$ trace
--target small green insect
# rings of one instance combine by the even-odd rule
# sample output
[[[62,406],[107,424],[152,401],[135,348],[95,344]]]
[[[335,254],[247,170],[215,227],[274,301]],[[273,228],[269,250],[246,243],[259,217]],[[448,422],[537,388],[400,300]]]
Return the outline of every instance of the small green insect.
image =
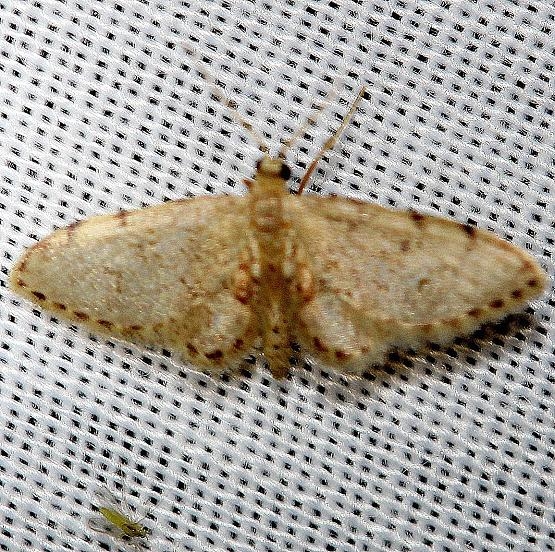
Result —
[[[93,517],[88,520],[89,527],[95,531],[109,535],[122,542],[126,545],[130,545],[136,550],[140,550],[146,548],[146,538],[150,535],[150,530],[141,524],[142,518],[135,521],[131,518],[132,512],[124,513],[123,509],[130,509],[110,491],[104,487],[98,487],[93,493],[98,502],[98,512],[102,515]]]

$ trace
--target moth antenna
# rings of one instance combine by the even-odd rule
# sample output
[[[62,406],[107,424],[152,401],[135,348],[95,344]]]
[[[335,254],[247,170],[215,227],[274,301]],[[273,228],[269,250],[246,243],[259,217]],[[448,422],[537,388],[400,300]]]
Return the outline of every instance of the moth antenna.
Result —
[[[257,144],[260,151],[266,154],[269,152],[269,148],[261,135],[256,132],[251,124],[244,118],[240,115],[235,104],[221,92],[220,88],[217,86],[215,78],[209,73],[204,70],[201,65],[199,56],[194,51],[184,47],[185,52],[189,55],[193,57],[196,70],[203,79],[209,85],[214,96],[225,106],[229,109],[232,116],[250,135]]]
[[[305,132],[309,126],[314,126],[320,114],[333,100],[337,94],[335,90],[333,90],[326,94],[323,102],[316,106],[315,111],[312,115],[307,118],[303,125],[296,130],[288,139],[284,141],[278,153],[278,157],[281,159],[285,159],[287,152],[292,146]]]
[[[366,92],[366,87],[363,86],[355,99],[352,103],[348,112],[344,117],[340,125],[333,135],[328,138],[316,156],[311,163],[301,180],[299,186],[297,193],[299,195],[303,192],[306,185],[317,165],[325,153],[327,151],[333,148],[341,135],[349,123],[363,97]]]

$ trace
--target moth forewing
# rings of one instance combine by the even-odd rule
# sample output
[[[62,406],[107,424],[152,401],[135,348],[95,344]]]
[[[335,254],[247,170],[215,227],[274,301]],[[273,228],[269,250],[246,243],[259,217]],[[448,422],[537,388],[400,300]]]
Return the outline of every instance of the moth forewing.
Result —
[[[336,197],[326,199],[306,195],[301,198],[286,198],[285,204],[297,236],[297,249],[305,267],[304,300],[298,310],[296,333],[305,349],[318,359],[347,371],[359,373],[370,364],[380,363],[391,348],[415,348],[427,342],[446,343],[455,336],[471,333],[484,323],[498,320],[511,312],[520,310],[523,303],[537,296],[545,286],[546,275],[530,255],[491,233],[449,220],[407,211],[395,211],[371,204]]]
[[[94,217],[55,232],[28,250],[12,271],[10,285],[19,293],[61,316],[86,325],[93,331],[106,333],[118,338],[161,346],[178,352],[187,360],[202,367],[222,368],[246,355],[256,336],[252,312],[246,303],[252,286],[245,264],[250,262],[248,202],[245,198],[225,197],[210,198],[202,197],[115,215]]]

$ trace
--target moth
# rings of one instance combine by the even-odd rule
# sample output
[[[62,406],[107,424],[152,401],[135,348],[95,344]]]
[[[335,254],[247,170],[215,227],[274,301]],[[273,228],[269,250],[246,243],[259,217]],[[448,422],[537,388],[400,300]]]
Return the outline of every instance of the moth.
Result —
[[[149,529],[141,524],[141,520],[133,521],[130,516],[131,514],[124,513],[125,505],[110,490],[104,487],[98,487],[93,493],[98,503],[98,511],[100,515],[92,517],[88,520],[88,524],[91,529],[97,532],[107,534],[126,545],[133,547],[137,551],[146,548],[146,540],[150,533]]]
[[[428,342],[447,343],[456,336],[470,334],[483,324],[503,318],[540,294],[546,284],[546,275],[531,255],[490,233],[467,224],[410,211],[392,210],[377,205],[346,198],[288,194],[286,184],[291,172],[284,158],[294,138],[287,140],[276,156],[270,156],[266,145],[258,141],[262,154],[253,177],[245,181],[249,194],[241,197],[202,197],[175,201],[135,211],[93,217],[56,231],[29,249],[11,270],[11,289],[55,314],[117,338],[156,345],[179,353],[186,362],[213,373],[229,370],[260,346],[275,378],[284,378],[290,370],[291,342],[300,344],[305,354],[344,373],[361,374],[369,365],[381,363],[392,348],[417,348]],[[301,181],[301,192],[322,154],[333,146],[365,93],[362,89],[336,133],[327,141]],[[239,119],[249,131],[252,125]]]

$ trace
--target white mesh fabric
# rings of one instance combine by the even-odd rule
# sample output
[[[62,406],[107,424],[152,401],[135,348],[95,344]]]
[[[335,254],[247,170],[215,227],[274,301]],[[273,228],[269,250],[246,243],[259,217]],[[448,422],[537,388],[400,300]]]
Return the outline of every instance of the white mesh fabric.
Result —
[[[183,47],[194,48],[207,68],[258,131],[272,137],[273,151],[332,90],[338,95],[288,156],[294,173],[300,176],[363,83],[371,95],[312,182],[310,193],[336,193],[477,223],[531,252],[552,275],[555,232],[553,198],[554,10],[550,3],[518,0],[494,2],[279,2],[245,1],[223,2],[10,1],[0,5],[1,285],[0,296],[0,550],[117,550],[114,539],[91,532],[86,521],[93,513],[91,491],[100,479],[118,494],[124,470],[123,495],[139,512],[146,510],[150,550],[247,550],[546,551],[555,549],[553,455],[555,437],[553,395],[554,329],[552,288],[529,308],[529,319],[489,330],[450,346],[411,356],[358,381],[301,364],[288,381],[277,382],[262,367],[238,379],[213,379],[193,371],[168,355],[96,336],[52,317],[7,291],[7,272],[24,249],[55,228],[85,217],[199,194],[243,194],[242,178],[250,176],[259,152],[225,107],[214,100]]]

